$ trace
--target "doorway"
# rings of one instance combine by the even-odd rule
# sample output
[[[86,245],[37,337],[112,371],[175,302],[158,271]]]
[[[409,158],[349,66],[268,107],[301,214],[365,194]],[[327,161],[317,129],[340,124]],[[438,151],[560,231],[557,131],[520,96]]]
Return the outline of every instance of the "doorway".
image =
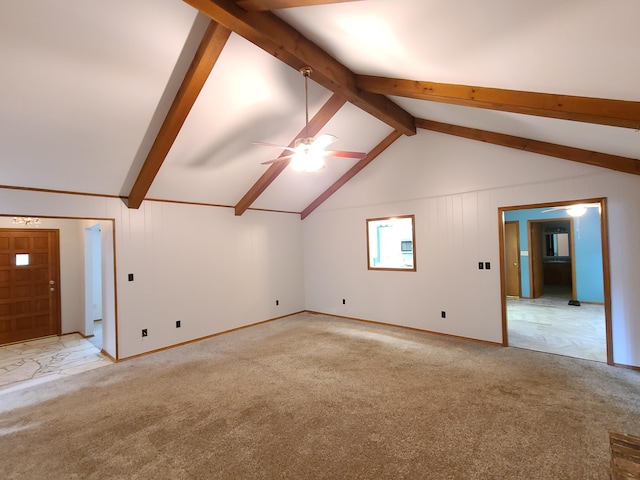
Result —
[[[93,335],[93,329],[87,326],[87,320],[90,315],[92,321],[102,317],[102,334],[101,351],[113,360],[118,360],[115,261],[115,221],[111,218],[52,217],[41,216],[27,218],[38,220],[27,227],[20,227],[32,232],[43,232],[49,230],[59,231],[58,243],[59,259],[58,270],[59,278],[56,282],[59,299],[57,307],[60,313],[60,328],[51,335],[66,334],[76,332],[86,336]],[[94,272],[101,271],[98,277],[91,287],[93,293],[89,304],[86,295],[85,247],[87,229],[91,229],[94,236],[93,251],[91,258]],[[16,229],[16,220],[28,217],[19,217],[3,214],[0,218],[0,229]],[[101,308],[101,313],[87,315],[87,305],[92,309],[95,303],[96,310]]]
[[[566,299],[566,301],[577,299],[575,271],[574,223],[572,218],[559,218],[557,219],[533,219],[527,221],[528,226],[529,246],[530,282],[531,288],[530,297],[534,299],[546,295],[551,295]],[[598,296],[595,301],[601,301]]]
[[[84,235],[84,257],[85,279],[85,336],[89,337],[89,341],[97,348],[102,350],[103,327],[102,318],[102,260],[101,232],[100,223],[85,228]]]
[[[605,362],[613,364],[608,254],[608,239],[606,227],[606,198],[548,204],[525,205],[500,208],[500,247],[503,331],[503,345],[518,347]],[[515,263],[520,267],[520,290],[517,296],[508,281],[510,267]],[[517,259],[513,259],[513,239],[516,220],[518,225],[520,245]],[[578,204],[582,207],[580,216],[572,216],[570,210]]]

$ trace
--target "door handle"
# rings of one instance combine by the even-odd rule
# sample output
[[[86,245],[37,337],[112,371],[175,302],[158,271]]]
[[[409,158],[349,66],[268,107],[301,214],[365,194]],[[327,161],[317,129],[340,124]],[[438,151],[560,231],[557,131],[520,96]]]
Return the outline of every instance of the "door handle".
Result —
[[[55,290],[55,288],[51,287],[50,290],[52,292],[56,291]]]

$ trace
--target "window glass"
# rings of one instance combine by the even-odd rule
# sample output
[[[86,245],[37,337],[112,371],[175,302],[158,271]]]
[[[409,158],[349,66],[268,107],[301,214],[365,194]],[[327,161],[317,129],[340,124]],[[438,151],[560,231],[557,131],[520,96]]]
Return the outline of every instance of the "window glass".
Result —
[[[414,220],[413,214],[405,216],[367,219],[367,241],[368,269],[416,271]]]
[[[29,254],[16,254],[15,262],[16,266],[28,266],[29,264]]]

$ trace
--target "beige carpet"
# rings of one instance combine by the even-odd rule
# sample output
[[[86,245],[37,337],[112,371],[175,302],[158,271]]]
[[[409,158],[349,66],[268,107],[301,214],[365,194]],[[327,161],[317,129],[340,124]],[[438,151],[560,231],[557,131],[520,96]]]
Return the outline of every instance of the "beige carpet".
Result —
[[[608,431],[640,434],[640,373],[593,362],[511,348],[504,348],[318,315],[302,314],[0,396],[0,471],[4,479],[547,479],[607,479],[609,466]]]

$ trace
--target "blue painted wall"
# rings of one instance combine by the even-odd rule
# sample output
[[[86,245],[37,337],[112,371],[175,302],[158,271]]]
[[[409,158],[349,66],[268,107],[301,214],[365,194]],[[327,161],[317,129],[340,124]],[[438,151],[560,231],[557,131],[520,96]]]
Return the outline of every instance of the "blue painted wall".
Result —
[[[588,208],[586,213],[581,217],[573,219],[573,234],[576,271],[576,290],[579,301],[604,303],[604,294],[602,264],[602,245],[600,225],[600,215],[597,208]],[[548,208],[537,208],[509,211],[505,211],[505,221],[519,221],[520,239],[520,251],[529,252],[527,224],[528,220],[539,220],[565,218],[571,218],[564,209],[541,213]],[[522,297],[530,297],[529,270],[529,257],[520,255]]]

